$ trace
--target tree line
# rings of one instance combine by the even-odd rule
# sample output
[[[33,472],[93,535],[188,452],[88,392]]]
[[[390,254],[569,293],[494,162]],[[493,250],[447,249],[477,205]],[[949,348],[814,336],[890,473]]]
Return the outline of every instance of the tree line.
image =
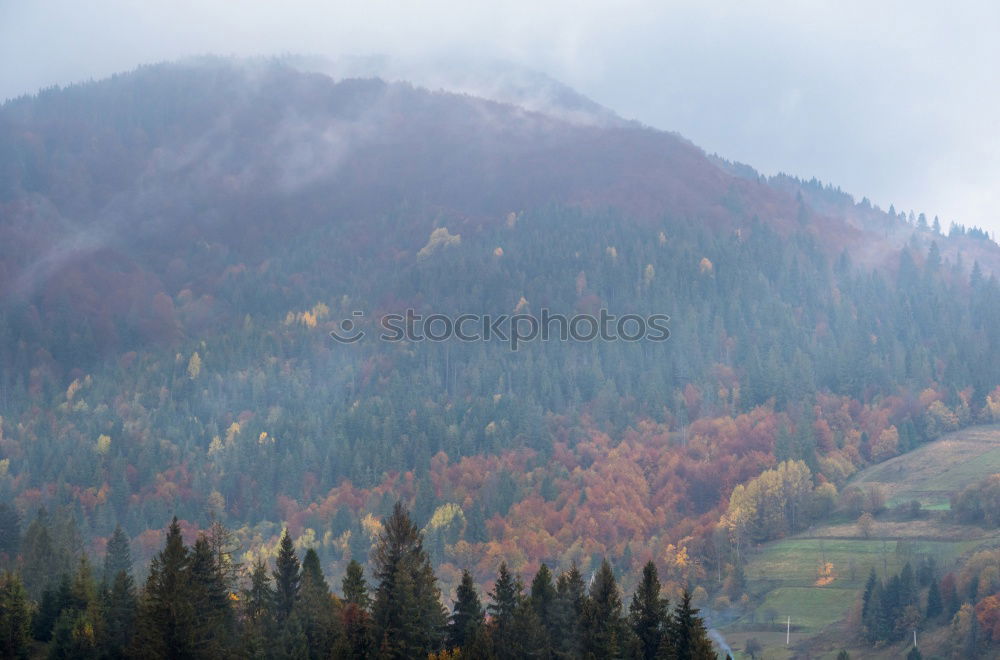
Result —
[[[674,608],[663,595],[655,563],[649,561],[627,608],[610,563],[605,560],[588,582],[575,565],[557,576],[543,563],[528,587],[503,562],[484,603],[468,570],[464,572],[450,612],[445,606],[421,534],[400,502],[386,519],[371,558],[375,586],[369,585],[362,564],[352,560],[337,595],[332,592],[315,551],[308,548],[300,561],[291,535],[283,534],[273,568],[262,558],[245,567],[234,562],[230,534],[218,523],[187,546],[176,518],[170,523],[162,550],[153,558],[143,587],[134,583],[128,538],[119,527],[111,537],[99,576],[84,553],[71,576],[65,573],[44,589],[38,603],[29,596],[18,573],[6,572],[0,578],[0,657],[99,658],[431,658],[438,660],[465,658],[616,658],[698,660],[716,658],[704,624],[686,589]]]

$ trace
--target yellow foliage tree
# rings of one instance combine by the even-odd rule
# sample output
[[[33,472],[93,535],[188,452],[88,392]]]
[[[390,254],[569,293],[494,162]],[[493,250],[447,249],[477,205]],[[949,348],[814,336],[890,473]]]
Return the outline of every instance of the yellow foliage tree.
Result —
[[[200,373],[202,362],[200,356],[196,350],[190,357],[187,367],[187,372],[191,380],[197,379]]]
[[[101,455],[106,455],[110,449],[111,443],[111,437],[105,434],[101,434],[98,438],[95,445],[95,452]]]

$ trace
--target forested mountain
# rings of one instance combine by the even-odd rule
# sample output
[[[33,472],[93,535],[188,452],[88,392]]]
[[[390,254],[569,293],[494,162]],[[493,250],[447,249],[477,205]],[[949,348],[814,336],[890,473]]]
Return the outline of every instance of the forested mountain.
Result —
[[[511,105],[375,79],[338,80],[277,61],[199,60],[158,66],[10,101],[0,110],[0,495],[5,503],[3,555],[36,600],[74,570],[81,553],[100,558],[116,524],[128,532],[141,571],[163,544],[163,522],[176,515],[188,543],[218,520],[232,530],[244,565],[276,557],[284,529],[337,580],[354,560],[365,563],[398,499],[409,505],[448,603],[468,568],[475,582],[488,585],[502,562],[521,575],[536,574],[542,564],[597,575],[605,557],[630,591],[646,563],[653,560],[674,603],[685,588],[742,597],[741,554],[748,543],[787,534],[836,505],[838,490],[854,471],[976,420],[1000,420],[1000,248],[981,231],[880,210],[819,182],[761,175],[708,155],[679,136],[626,122],[577,122]],[[528,341],[513,351],[508,341],[378,341],[379,320],[409,309],[424,315],[532,313],[670,315],[668,341]],[[349,318],[369,336],[349,345],[329,337]]]

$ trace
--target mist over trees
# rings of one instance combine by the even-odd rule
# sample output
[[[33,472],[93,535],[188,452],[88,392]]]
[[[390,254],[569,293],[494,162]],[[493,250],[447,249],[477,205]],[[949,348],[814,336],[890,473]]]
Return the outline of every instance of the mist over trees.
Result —
[[[585,126],[483,100],[375,80],[334,80],[273,62],[201,61],[159,66],[8,102],[0,108],[0,551],[6,651],[37,642],[70,655],[180,655],[403,657],[471,648],[483,657],[701,657],[708,653],[697,608],[710,597],[745,606],[752,601],[744,564],[756,545],[789,536],[837,511],[871,532],[880,509],[848,485],[853,474],[971,424],[1000,422],[1000,248],[980,229],[880,209],[821,182],[770,176],[709,156],[678,136],[623,122]],[[669,315],[667,341],[527,341],[515,351],[505,341],[378,341],[381,320],[408,311],[454,319],[463,314]],[[878,617],[862,623],[873,644],[896,640],[908,606],[927,610],[934,586],[902,601],[884,575],[872,591]],[[955,498],[955,520],[994,526],[989,480]],[[368,336],[353,345],[329,337],[347,319]],[[969,611],[993,612],[984,592]],[[952,607],[942,579],[941,612]]]

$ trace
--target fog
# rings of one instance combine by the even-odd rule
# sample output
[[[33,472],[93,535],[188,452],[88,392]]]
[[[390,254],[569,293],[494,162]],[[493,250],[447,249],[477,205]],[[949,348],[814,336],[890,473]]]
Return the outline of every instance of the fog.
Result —
[[[335,58],[381,54],[397,62],[505,61],[546,73],[627,118],[684,135],[708,151],[751,164],[764,173],[788,172],[806,178],[817,177],[882,206],[939,215],[945,228],[952,220],[1000,233],[996,180],[1000,179],[1000,93],[995,70],[1000,58],[1000,5],[989,3],[884,2],[750,3],[601,3],[575,2],[522,3],[368,2],[125,2],[82,3],[58,0],[44,3],[0,2],[0,98],[10,98],[48,86],[106,76],[145,63],[209,53],[228,55],[316,54]]]

